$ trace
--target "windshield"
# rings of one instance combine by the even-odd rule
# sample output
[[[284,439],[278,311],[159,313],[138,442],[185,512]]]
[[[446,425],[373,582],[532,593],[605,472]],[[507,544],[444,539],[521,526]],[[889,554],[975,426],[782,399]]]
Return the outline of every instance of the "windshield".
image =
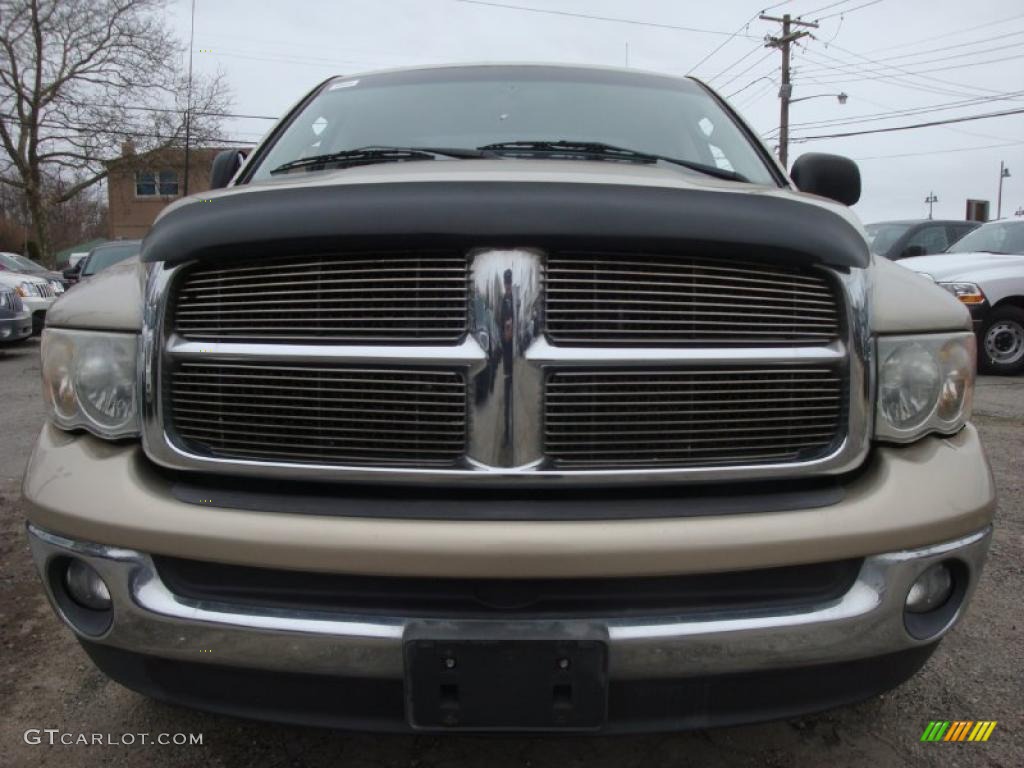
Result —
[[[139,243],[132,243],[109,246],[105,246],[95,249],[89,256],[82,269],[82,276],[89,276],[136,255],[139,251]]]
[[[31,271],[49,271],[45,267],[23,256],[15,254],[11,254],[17,263],[21,264],[23,269]]]
[[[950,253],[961,253],[973,251],[1024,255],[1024,222],[994,222],[982,226],[966,235],[946,251]]]
[[[899,238],[909,230],[913,225],[909,223],[878,223],[865,226],[867,234],[869,245],[873,252],[880,255],[886,255]]]
[[[18,263],[13,254],[5,253],[0,252],[0,269],[2,269],[19,272],[24,270],[26,268]]]
[[[252,180],[269,179],[273,169],[303,158],[369,147],[402,147],[471,150],[498,143],[530,141],[564,141],[599,143],[733,171],[758,184],[776,185],[767,163],[733,121],[701,87],[692,81],[637,73],[564,68],[498,66],[418,70],[328,81],[284,130],[253,172]]]

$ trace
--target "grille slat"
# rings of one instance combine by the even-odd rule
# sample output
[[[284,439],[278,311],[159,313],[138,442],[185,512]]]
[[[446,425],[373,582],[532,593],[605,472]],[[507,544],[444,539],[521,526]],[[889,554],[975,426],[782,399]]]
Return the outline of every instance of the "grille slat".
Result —
[[[669,257],[563,252],[550,255],[545,275],[547,333],[555,344],[653,346],[811,344],[827,343],[839,337],[840,310],[832,287],[824,275],[804,269],[686,257]]]
[[[799,367],[782,369],[747,367],[738,368],[593,371],[556,371],[548,376],[545,392],[545,451],[559,466],[570,468],[718,465],[808,460],[828,454],[841,438],[843,415],[843,378],[839,372],[828,368]]]
[[[362,369],[316,365],[276,365],[266,362],[220,364],[183,362],[171,370],[169,380],[171,419],[176,436],[192,449],[217,457],[331,463],[452,466],[464,455],[466,442],[466,389],[461,373],[394,368]]]
[[[371,254],[338,254],[273,258],[249,267],[199,265],[189,270],[178,285],[171,314],[174,329],[182,338],[205,341],[255,341],[356,342],[379,341],[454,343],[462,337],[467,327],[468,266],[464,254],[426,251]]]

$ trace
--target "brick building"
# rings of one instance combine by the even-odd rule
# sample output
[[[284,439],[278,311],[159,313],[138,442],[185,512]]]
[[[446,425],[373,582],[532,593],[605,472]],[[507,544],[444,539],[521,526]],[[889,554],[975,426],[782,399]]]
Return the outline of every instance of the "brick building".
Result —
[[[107,163],[108,175],[107,181],[109,210],[109,236],[113,239],[131,239],[144,237],[159,212],[170,203],[183,196],[185,160],[183,148],[173,148],[137,154],[131,142],[126,142],[122,148],[122,156]],[[192,148],[190,152],[189,171],[189,194],[209,190],[211,160],[224,148]]]

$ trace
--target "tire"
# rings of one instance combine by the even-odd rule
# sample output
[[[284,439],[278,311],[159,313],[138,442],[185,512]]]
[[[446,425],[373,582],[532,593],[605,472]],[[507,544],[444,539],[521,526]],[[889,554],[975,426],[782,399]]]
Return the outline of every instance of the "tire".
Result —
[[[986,318],[979,336],[979,367],[982,372],[999,375],[1011,375],[1024,372],[1024,309],[1010,305],[994,308]]]

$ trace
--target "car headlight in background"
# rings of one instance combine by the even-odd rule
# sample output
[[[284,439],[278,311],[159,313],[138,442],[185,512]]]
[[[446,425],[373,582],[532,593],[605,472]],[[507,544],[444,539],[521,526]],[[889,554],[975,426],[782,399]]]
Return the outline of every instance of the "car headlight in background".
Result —
[[[55,295],[59,295],[66,291],[62,282],[56,279],[49,280],[50,285],[53,290]]]
[[[897,442],[911,442],[932,431],[950,435],[961,429],[971,415],[975,372],[976,342],[974,334],[967,332],[957,333],[879,337],[878,342],[878,382],[876,436],[880,439]]]
[[[23,298],[33,297],[37,297],[41,295],[38,287],[36,284],[28,282],[22,282],[15,290],[18,295]]]
[[[133,334],[45,329],[42,336],[41,351],[44,396],[51,410],[50,416],[56,425],[67,430],[83,428],[103,438],[119,438],[137,436],[140,431],[138,408],[136,367],[137,336]]]
[[[984,303],[986,299],[984,294],[978,285],[968,282],[939,282],[938,285],[951,293],[964,304],[979,304]]]

